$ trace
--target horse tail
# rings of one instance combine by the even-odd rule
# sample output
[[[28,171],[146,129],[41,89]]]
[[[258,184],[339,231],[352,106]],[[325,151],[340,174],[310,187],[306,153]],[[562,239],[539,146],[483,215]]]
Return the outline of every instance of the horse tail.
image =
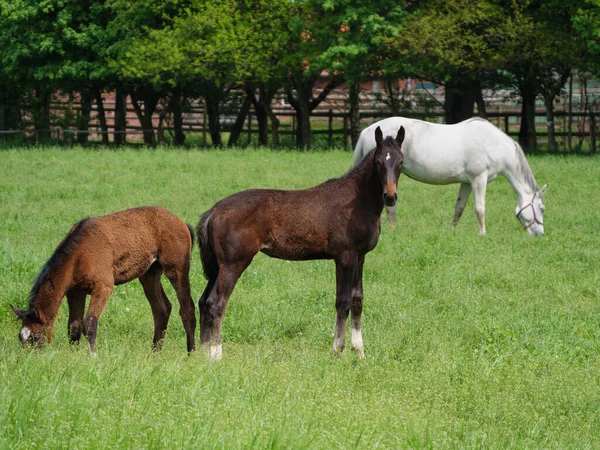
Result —
[[[192,246],[192,248],[195,242],[195,235],[194,228],[190,225],[186,223],[186,225],[190,234]]]
[[[196,230],[197,234],[200,251],[201,260],[205,277],[210,281],[216,279],[219,270],[217,260],[213,249],[210,243],[209,228],[209,223],[214,209],[210,209],[201,216],[200,221]]]

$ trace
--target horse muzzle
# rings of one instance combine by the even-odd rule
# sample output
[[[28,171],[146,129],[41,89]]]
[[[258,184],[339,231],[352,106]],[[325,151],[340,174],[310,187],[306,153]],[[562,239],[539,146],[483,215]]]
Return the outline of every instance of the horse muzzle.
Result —
[[[385,192],[383,194],[383,198],[385,206],[389,207],[393,207],[396,203],[397,199],[397,192],[392,195],[389,194]]]

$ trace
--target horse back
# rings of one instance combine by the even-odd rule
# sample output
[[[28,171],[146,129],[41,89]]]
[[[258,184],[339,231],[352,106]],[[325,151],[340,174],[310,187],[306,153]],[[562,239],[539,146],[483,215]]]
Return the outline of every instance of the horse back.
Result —
[[[222,261],[229,261],[233,258],[247,259],[260,251],[272,257],[290,260],[323,259],[333,258],[343,245],[348,233],[352,233],[354,221],[352,215],[358,213],[354,203],[354,192],[347,189],[337,188],[325,183],[314,188],[294,191],[270,190],[248,190],[233,195],[217,203],[213,208],[210,226],[210,233],[217,258]]]
[[[401,117],[390,117],[369,126],[361,133],[360,144],[355,150],[355,161],[359,152],[364,155],[375,147],[374,129],[380,125],[384,135],[395,135],[401,125],[406,128],[406,137],[402,149],[404,157],[403,174],[418,181],[434,184],[447,184],[459,182],[468,182],[483,172],[489,173],[491,177],[502,172],[514,156],[514,142],[499,129],[485,119],[474,118],[452,125],[434,123]]]
[[[186,223],[163,207],[140,207],[103,216],[93,217],[87,220],[81,228],[82,237],[77,253],[74,257],[74,264],[80,269],[78,273],[82,283],[100,278],[113,279],[115,284],[121,284],[138,277],[147,271],[151,264],[160,259],[161,265],[179,265],[184,260],[189,260],[192,243],[192,235]]]

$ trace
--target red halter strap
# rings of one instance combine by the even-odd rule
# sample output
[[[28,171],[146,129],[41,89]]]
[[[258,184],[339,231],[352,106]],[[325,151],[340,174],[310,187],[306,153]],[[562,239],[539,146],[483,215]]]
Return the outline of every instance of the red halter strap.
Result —
[[[533,205],[533,201],[535,197],[535,193],[534,195],[531,202],[530,202],[524,206],[517,212],[516,216],[522,224],[522,225],[524,229],[528,229],[530,227],[535,223],[536,223],[543,226],[543,222],[538,219],[536,213],[535,209]],[[533,219],[529,224],[525,226],[521,221],[519,217],[520,215],[527,207],[531,207],[532,209],[533,215]]]

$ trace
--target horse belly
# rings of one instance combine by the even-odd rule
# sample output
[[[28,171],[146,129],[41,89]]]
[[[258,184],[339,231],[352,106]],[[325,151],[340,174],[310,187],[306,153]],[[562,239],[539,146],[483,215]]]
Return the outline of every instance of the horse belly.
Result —
[[[319,233],[309,233],[301,235],[294,233],[270,233],[270,237],[265,241],[261,247],[261,251],[271,257],[288,260],[299,260],[326,259],[330,258],[327,251],[327,239]]]
[[[145,273],[156,260],[156,255],[149,253],[139,253],[121,252],[114,261],[113,266],[113,273],[115,285],[123,284],[139,277]]]
[[[413,161],[409,161],[405,157],[402,173],[410,178],[424,183],[442,185],[457,183],[465,183],[469,181],[468,176],[463,167],[461,167],[454,162],[449,162],[445,164],[444,161],[433,162]]]

